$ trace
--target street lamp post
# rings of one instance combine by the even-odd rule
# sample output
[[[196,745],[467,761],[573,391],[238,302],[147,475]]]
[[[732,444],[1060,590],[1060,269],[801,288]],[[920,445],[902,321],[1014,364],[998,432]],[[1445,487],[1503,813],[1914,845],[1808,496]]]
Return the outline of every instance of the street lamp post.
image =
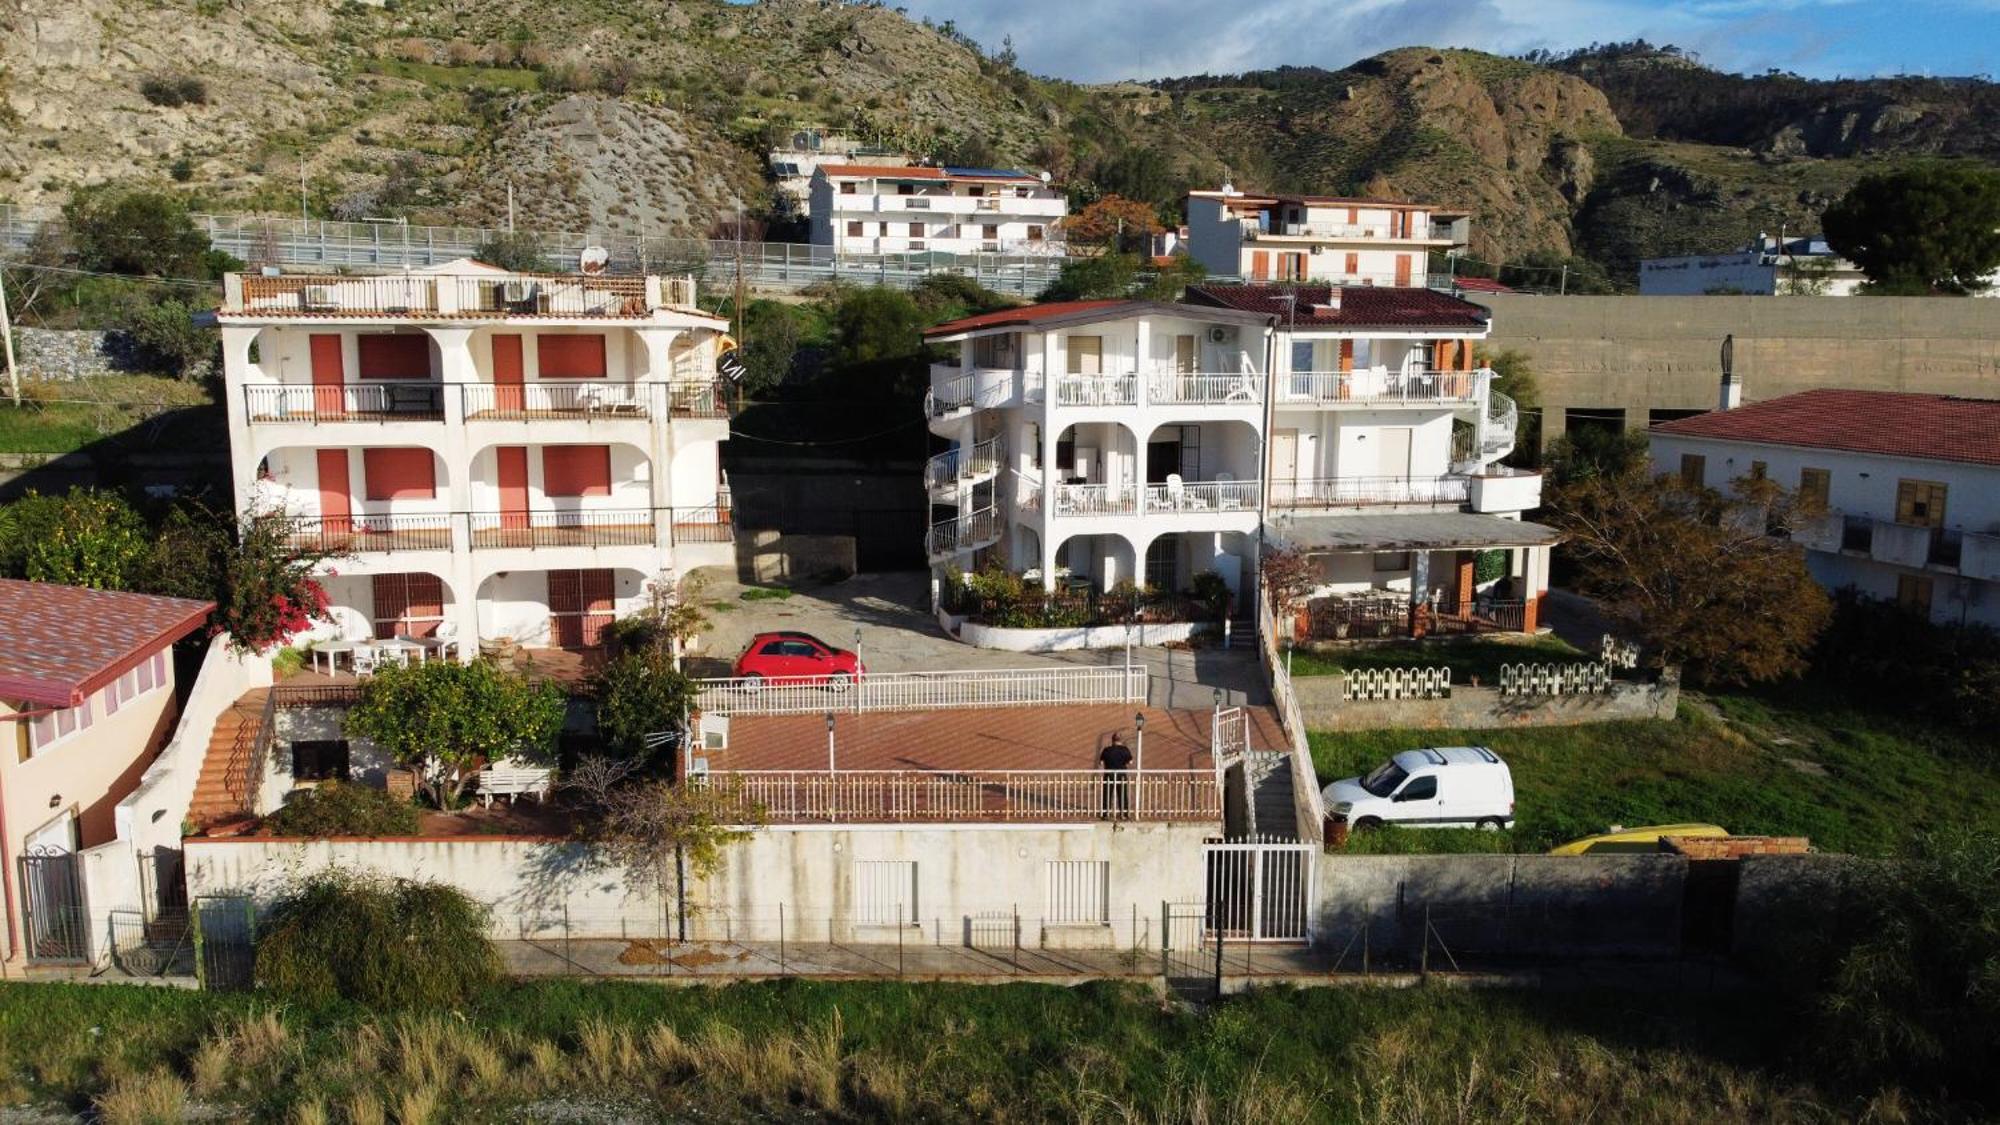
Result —
[[[1140,819],[1140,804],[1143,791],[1143,765],[1144,735],[1146,716],[1142,711],[1135,713],[1135,762],[1134,787],[1132,805],[1132,816],[1135,821]]]
[[[829,775],[836,773],[835,750],[835,716],[832,711],[828,711],[825,716],[827,736],[828,766]]]

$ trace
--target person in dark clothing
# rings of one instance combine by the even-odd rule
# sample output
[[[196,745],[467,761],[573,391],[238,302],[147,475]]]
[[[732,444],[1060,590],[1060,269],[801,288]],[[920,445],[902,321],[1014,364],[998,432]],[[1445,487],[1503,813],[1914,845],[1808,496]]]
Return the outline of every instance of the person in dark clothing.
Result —
[[[1120,734],[1114,733],[1099,755],[1099,762],[1104,772],[1103,789],[1103,814],[1108,819],[1129,818],[1131,806],[1130,781],[1128,775],[1133,759],[1132,751],[1123,744]]]

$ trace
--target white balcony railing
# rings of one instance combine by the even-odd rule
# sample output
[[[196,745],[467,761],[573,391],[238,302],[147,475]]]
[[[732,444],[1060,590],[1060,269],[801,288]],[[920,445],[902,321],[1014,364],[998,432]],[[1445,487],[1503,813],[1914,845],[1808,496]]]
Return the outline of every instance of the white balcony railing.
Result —
[[[469,275],[443,276],[394,274],[375,276],[322,275],[248,276],[230,280],[220,312],[226,315],[334,316],[355,313],[423,318],[532,316],[576,318],[644,318],[658,308],[694,308],[694,282],[688,277],[600,276],[549,274]]]
[[[1166,512],[1189,513],[1228,511],[1256,511],[1260,501],[1261,482],[1257,480],[1235,481],[1219,481],[1149,484],[1145,490],[1144,509],[1146,514]]]
[[[1136,375],[1086,375],[1064,374],[1053,377],[1055,406],[1062,407],[1091,407],[1136,405],[1138,381]]]
[[[1092,770],[1032,771],[1017,770],[871,771],[731,771],[703,775],[699,783],[726,794],[747,811],[756,808],[771,822],[860,822],[864,823],[1018,821],[1088,822],[1118,818],[1148,821],[1212,821],[1221,817],[1221,793],[1214,770],[1145,770],[1109,782],[1104,772]]]
[[[1001,408],[1013,404],[1018,372],[1006,369],[977,369],[967,372],[950,365],[933,365],[931,387],[926,396],[926,415],[931,418],[940,418],[960,410]]]
[[[1170,405],[1256,405],[1262,401],[1262,375],[1254,372],[1236,373],[1156,373],[1149,377],[1147,389],[1148,401],[1153,404]]]
[[[467,420],[521,420],[544,418],[612,419],[617,418],[647,419],[656,411],[657,384],[598,380],[587,383],[527,383],[513,384],[471,383],[462,385]]]
[[[858,684],[800,680],[706,679],[696,681],[697,709],[706,714],[821,714],[829,711],[868,712],[1104,703],[1144,703],[1148,696],[1149,673],[1143,665],[1120,666],[1062,666],[864,674]]]
[[[999,535],[998,511],[990,505],[981,509],[932,524],[926,536],[926,555],[935,562],[997,542]]]
[[[997,473],[1004,453],[1004,441],[997,434],[968,448],[958,447],[933,456],[927,461],[925,469],[925,482],[927,490],[934,491],[977,480]]]
[[[1108,516],[1137,514],[1139,489],[1130,484],[1060,484],[1055,487],[1054,512],[1057,516]]]
[[[253,423],[276,422],[339,422],[438,421],[444,419],[443,384],[425,381],[384,381],[330,385],[299,384],[249,385],[243,388],[247,420]]]
[[[1379,367],[1351,371],[1295,372],[1275,377],[1276,396],[1278,402],[1335,403],[1459,403],[1476,401],[1481,383],[1491,375],[1488,371],[1409,371]]]
[[[1431,477],[1407,477],[1389,476],[1320,478],[1273,481],[1271,489],[1271,502],[1274,507],[1353,507],[1387,505],[1456,505],[1465,503],[1469,495],[1468,477],[1453,474]]]

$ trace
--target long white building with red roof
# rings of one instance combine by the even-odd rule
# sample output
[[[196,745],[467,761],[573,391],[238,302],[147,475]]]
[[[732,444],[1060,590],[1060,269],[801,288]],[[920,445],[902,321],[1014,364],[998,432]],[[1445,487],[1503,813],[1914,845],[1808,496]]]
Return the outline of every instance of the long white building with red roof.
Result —
[[[1060,226],[1068,211],[1065,195],[1048,184],[1046,177],[1016,170],[952,167],[824,164],[813,173],[809,207],[812,243],[831,247],[841,257],[921,253],[964,255],[981,253],[1062,255],[1066,251]]]
[[[1806,550],[1808,567],[1823,585],[1892,600],[1940,624],[1982,623],[2000,628],[2000,400],[1941,395],[1823,388],[1726,408],[1656,426],[1649,433],[1655,470],[1678,474],[1688,482],[1725,490],[1740,478],[1765,478],[1791,489],[1823,513],[1793,536]]]

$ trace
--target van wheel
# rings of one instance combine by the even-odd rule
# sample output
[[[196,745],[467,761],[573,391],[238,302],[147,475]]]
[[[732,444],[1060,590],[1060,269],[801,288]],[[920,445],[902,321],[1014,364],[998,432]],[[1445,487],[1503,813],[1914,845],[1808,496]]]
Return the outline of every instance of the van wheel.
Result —
[[[1382,822],[1379,818],[1368,816],[1355,821],[1352,826],[1354,831],[1361,832],[1371,832],[1382,827]]]
[[[1479,830],[1486,831],[1501,831],[1504,827],[1504,822],[1500,818],[1490,817],[1479,820],[1476,825]]]

